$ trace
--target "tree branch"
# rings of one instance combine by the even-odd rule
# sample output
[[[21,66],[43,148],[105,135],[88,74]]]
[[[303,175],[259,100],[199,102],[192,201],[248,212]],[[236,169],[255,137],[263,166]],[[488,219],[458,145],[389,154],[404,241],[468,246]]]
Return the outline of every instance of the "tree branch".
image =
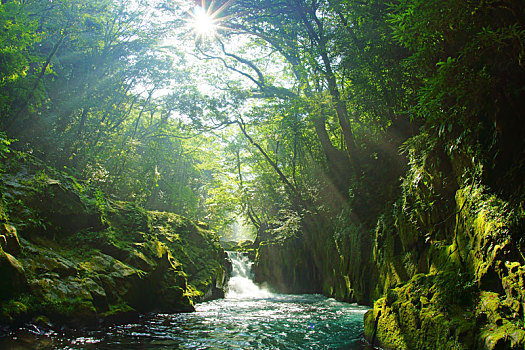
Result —
[[[300,195],[297,189],[287,178],[282,172],[279,168],[277,164],[275,163],[258,143],[254,141],[252,137],[247,133],[246,126],[243,120],[241,119],[236,121],[240,129],[246,138],[252,145],[256,147],[266,160],[277,173],[281,181],[287,188],[294,198],[300,200]]]

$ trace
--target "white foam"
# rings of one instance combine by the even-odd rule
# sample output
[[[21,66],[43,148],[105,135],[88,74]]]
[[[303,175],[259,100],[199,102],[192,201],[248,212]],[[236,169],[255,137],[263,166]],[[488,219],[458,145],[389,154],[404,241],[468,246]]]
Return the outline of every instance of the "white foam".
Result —
[[[231,299],[235,298],[236,299],[263,298],[269,297],[273,294],[266,289],[258,286],[253,282],[253,277],[251,269],[253,262],[250,261],[246,255],[241,252],[227,252],[232,262],[232,276],[229,281],[226,296],[226,298]]]

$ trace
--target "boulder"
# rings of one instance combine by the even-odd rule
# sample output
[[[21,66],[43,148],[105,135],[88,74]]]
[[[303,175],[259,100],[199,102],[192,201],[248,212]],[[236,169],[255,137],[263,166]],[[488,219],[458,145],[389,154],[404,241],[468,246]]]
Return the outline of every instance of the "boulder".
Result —
[[[0,249],[0,300],[4,300],[18,293],[23,290],[27,284],[27,282],[24,269],[18,260],[13,256],[11,254],[7,253]]]
[[[141,309],[145,307],[160,312],[185,312],[194,311],[193,303],[185,292],[188,288],[185,274],[182,270],[180,263],[176,261],[167,247],[161,244],[162,249],[159,249],[160,255],[157,259],[156,268],[145,278],[145,282],[138,294],[139,295],[137,307]]]
[[[85,203],[75,191],[69,189],[60,182],[56,180],[49,179],[46,184],[47,185],[39,197],[39,209],[42,216],[56,228],[52,231],[71,234],[81,230],[90,228],[96,230],[103,229],[105,225],[102,223],[100,213],[95,212],[88,208]]]
[[[3,192],[0,211],[0,326],[19,324],[39,318],[48,320],[54,327],[95,325],[117,322],[130,322],[138,318],[138,312],[185,312],[194,310],[193,301],[222,297],[231,268],[214,232],[204,223],[195,224],[189,219],[170,213],[150,212],[134,204],[106,198],[93,197],[95,189],[80,185],[72,177],[45,166],[31,157],[17,159],[2,175],[0,182]]]
[[[17,232],[15,227],[6,223],[0,225],[0,244],[3,250],[8,253],[15,255],[19,253],[21,249],[20,243],[18,237]]]
[[[76,276],[78,271],[74,263],[68,260],[61,257],[55,255],[50,252],[42,253],[37,255],[35,254],[34,258],[29,261],[31,269],[36,273],[40,274],[53,273],[61,277]]]
[[[55,275],[47,275],[31,281],[30,286],[31,293],[37,298],[39,304],[36,308],[41,310],[48,317],[61,323],[66,323],[73,326],[84,325],[95,325],[97,321],[97,311],[94,305],[92,296],[83,280],[77,277],[73,277],[61,278]]]
[[[156,212],[148,212],[152,228],[152,233],[161,244],[153,250],[162,251],[158,247],[163,246],[171,252],[171,256],[176,258],[177,263],[181,265],[187,275],[188,284],[193,287],[195,301],[199,302],[219,298],[224,296],[227,281],[231,272],[231,265],[224,250],[220,245],[217,237],[212,231],[203,229],[186,218],[172,213]]]

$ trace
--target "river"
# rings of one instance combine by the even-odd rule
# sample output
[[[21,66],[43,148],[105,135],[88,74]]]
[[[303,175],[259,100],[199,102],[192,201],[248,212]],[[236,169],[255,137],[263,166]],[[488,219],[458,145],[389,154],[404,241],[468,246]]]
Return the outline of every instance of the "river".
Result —
[[[144,316],[138,323],[117,326],[91,331],[59,333],[51,332],[40,334],[38,329],[29,327],[0,342],[1,348],[26,349],[218,349],[366,349],[362,341],[363,315],[368,308],[351,304],[343,303],[318,295],[296,295],[274,294],[255,285],[251,278],[251,264],[242,253],[232,252],[230,256],[233,266],[232,276],[226,298],[198,304],[194,313],[180,314],[157,314]]]

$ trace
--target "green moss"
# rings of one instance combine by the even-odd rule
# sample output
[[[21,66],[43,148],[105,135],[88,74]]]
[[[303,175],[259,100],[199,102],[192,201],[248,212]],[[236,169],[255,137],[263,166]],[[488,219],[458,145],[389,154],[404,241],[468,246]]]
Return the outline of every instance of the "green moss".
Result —
[[[406,342],[403,335],[401,326],[398,318],[391,308],[386,306],[386,303],[383,303],[381,310],[381,315],[378,320],[377,325],[377,338],[382,347],[402,350],[410,348],[410,344]]]
[[[374,311],[365,317],[365,334],[369,340],[375,335],[378,344],[386,348],[399,349],[469,349],[481,344],[487,349],[506,348],[522,348],[525,331],[520,327],[518,319],[513,319],[509,314],[519,315],[520,309],[519,305],[508,298],[502,299],[497,292],[481,292],[475,313],[473,307],[473,294],[468,292],[474,286],[469,278],[465,279],[460,273],[450,271],[431,275],[418,274],[404,286],[388,290],[385,298],[378,300],[374,305]],[[480,323],[485,325],[477,335],[477,328]],[[515,272],[520,270],[512,264],[508,264]]]
[[[127,304],[125,303],[118,303],[120,304],[115,304],[110,306],[108,311],[101,314],[102,317],[105,318],[119,315],[131,312],[136,312],[136,310]]]
[[[417,274],[409,282],[402,286],[388,290],[385,297],[374,304],[374,311],[375,325],[365,324],[365,334],[368,340],[374,335],[370,333],[375,329],[377,344],[388,349],[460,349],[467,348],[474,343],[473,330],[475,326],[474,318],[464,311],[464,302],[458,296],[465,291],[465,287],[452,282],[459,281],[463,284],[463,279],[456,277],[451,274],[440,273],[436,274]],[[365,318],[365,322],[372,322],[370,315]],[[452,295],[456,295],[456,299],[451,299]],[[463,313],[458,316],[459,311]]]
[[[525,330],[518,328],[512,323],[506,320],[504,320],[501,325],[497,326],[493,325],[489,325],[483,328],[480,333],[480,338],[485,348],[490,350],[495,349],[523,349],[525,346]]]
[[[507,298],[502,298],[498,293],[490,292],[481,292],[476,312],[478,319],[486,320],[486,324],[482,329],[480,333],[480,339],[487,349],[506,348],[523,348],[525,344],[525,331],[523,328],[523,323],[520,317],[520,312],[522,315],[522,310],[520,310],[519,304],[514,303],[512,299]]]
[[[171,213],[149,212],[131,203],[108,200],[100,191],[82,186],[73,178],[36,163],[29,157],[13,165],[0,181],[2,189],[1,222],[8,216],[21,235],[22,252],[12,259],[0,250],[5,264],[0,264],[0,283],[6,286],[0,292],[8,291],[0,305],[1,322],[43,315],[62,321],[103,318],[117,318],[135,313],[139,309],[144,312],[155,310],[170,312],[193,310],[193,300],[217,297],[223,295],[228,271],[225,252],[218,244],[218,239],[202,222],[198,226],[186,218]],[[32,297],[26,300],[18,298],[23,291]],[[100,223],[103,214],[106,226]],[[4,181],[9,181],[9,186],[3,187]]]
[[[150,217],[146,211],[142,208],[133,203],[117,201],[107,201],[104,209],[105,221],[108,222],[110,227],[113,231],[118,232],[120,237],[124,237],[128,239],[140,239],[140,232],[147,232],[151,229]]]
[[[39,309],[46,314],[54,317],[65,318],[83,318],[81,317],[91,318],[96,315],[96,310],[90,300],[87,300],[81,297],[77,297],[70,299],[63,299],[59,297],[51,296],[44,300],[38,308]]]
[[[398,310],[399,318],[402,328],[407,329],[413,329],[415,330],[419,328],[420,322],[419,317],[419,313],[417,309],[412,302],[408,301],[400,304]]]
[[[376,321],[378,308],[376,308],[374,303],[374,307],[366,312],[363,319],[364,323],[364,335],[367,341],[373,345],[375,344],[376,328]],[[379,303],[381,299],[377,301],[375,303]]]
[[[21,298],[19,296],[18,300],[14,299],[2,302],[0,305],[0,315],[2,320],[7,323],[10,323],[16,320],[24,319],[28,312],[27,300],[20,301]]]

